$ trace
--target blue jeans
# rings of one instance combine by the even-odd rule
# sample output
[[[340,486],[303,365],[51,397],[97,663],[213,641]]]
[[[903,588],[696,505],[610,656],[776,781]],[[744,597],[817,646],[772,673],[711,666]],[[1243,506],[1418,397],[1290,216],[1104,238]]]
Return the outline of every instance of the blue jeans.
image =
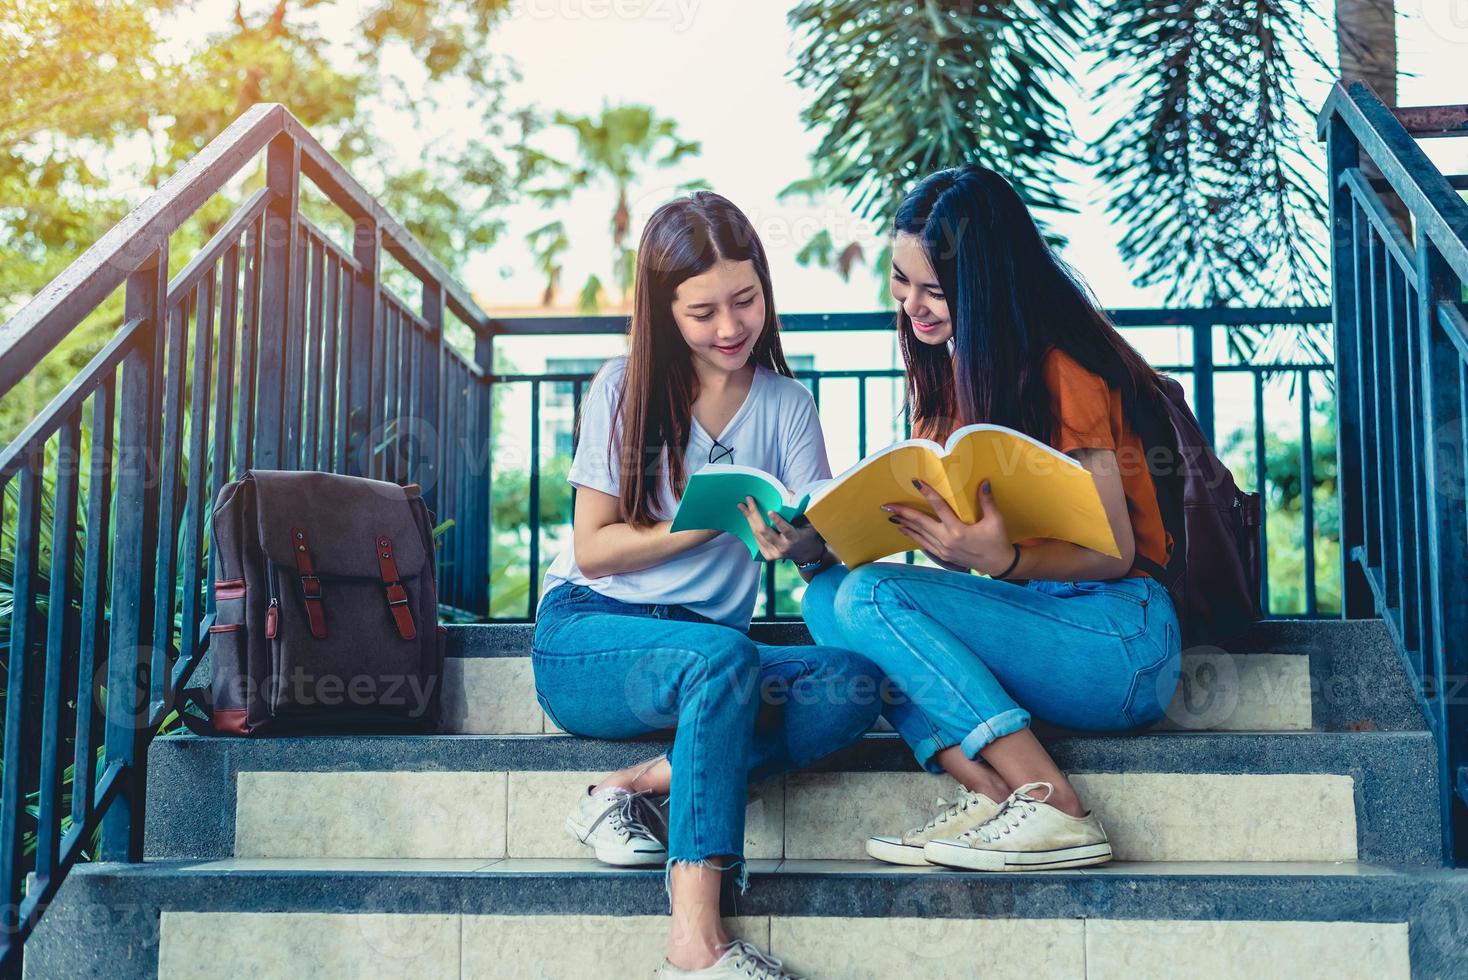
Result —
[[[540,607],[531,653],[538,699],[553,722],[566,731],[587,737],[622,739],[675,727],[671,761],[668,861],[701,862],[728,854],[742,867],[748,783],[809,765],[864,734],[880,714],[879,675],[867,659],[848,650],[808,646],[772,646],[754,642],[745,633],[716,623],[681,606],[631,604],[604,596],[587,586],[564,583],[547,594]]]
[[[1117,731],[1148,725],[1162,718],[1172,698],[1180,668],[1180,630],[1170,596],[1160,582],[1142,577],[1105,581],[1032,581],[1026,586],[943,569],[894,563],[873,563],[851,571],[840,565],[820,574],[809,584],[803,602],[803,615],[817,643],[844,646],[867,656],[885,673],[898,692],[883,709],[925,770],[942,772],[933,757],[955,744],[971,759],[992,741],[1028,726],[1032,714],[1046,722],[1082,731]]]

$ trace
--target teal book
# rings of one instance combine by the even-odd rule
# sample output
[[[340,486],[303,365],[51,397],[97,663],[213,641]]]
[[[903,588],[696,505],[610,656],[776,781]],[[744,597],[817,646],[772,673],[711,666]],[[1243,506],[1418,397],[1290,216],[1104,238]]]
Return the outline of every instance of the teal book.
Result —
[[[739,538],[746,546],[755,560],[761,558],[757,543],[746,519],[736,506],[747,497],[754,497],[765,516],[772,510],[791,523],[803,515],[810,498],[809,491],[797,497],[772,475],[759,469],[727,464],[708,464],[690,476],[670,530],[712,529],[726,532]]]

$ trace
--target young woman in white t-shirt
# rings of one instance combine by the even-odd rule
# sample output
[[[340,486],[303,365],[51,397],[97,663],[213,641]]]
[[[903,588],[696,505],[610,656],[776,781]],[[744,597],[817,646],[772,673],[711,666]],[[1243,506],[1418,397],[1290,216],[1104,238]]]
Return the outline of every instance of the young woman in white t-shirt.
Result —
[[[689,475],[712,461],[767,469],[793,489],[831,476],[813,398],[792,376],[782,353],[765,251],[745,215],[719,194],[700,192],[661,207],[651,218],[639,244],[629,354],[611,361],[595,379],[582,408],[578,444],[569,479],[577,489],[572,545],[549,568],[537,617],[533,661],[539,701],[556,726],[579,735],[617,740],[676,727],[669,754],[610,774],[576,802],[566,828],[609,864],[666,864],[673,923],[660,977],[787,976],[778,963],[745,942],[730,941],[719,917],[721,873],[736,868],[741,889],[747,881],[743,852],[747,783],[810,764],[863,734],[879,714],[878,673],[861,655],[821,646],[778,647],[755,643],[747,634],[762,568],[734,536],[702,531],[670,532],[670,519]],[[794,560],[807,578],[832,560],[814,530],[762,517],[749,500],[740,508],[758,536],[764,558]]]

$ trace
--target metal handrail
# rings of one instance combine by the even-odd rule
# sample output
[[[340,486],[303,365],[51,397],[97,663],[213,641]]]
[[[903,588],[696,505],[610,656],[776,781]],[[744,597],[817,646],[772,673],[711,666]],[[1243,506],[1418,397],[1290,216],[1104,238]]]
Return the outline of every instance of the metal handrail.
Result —
[[[1440,811],[1445,861],[1468,862],[1468,707],[1457,692],[1468,671],[1468,515],[1462,487],[1468,486],[1467,433],[1462,406],[1468,403],[1468,323],[1463,310],[1463,290],[1468,281],[1468,206],[1456,192],[1465,182],[1440,174],[1416,140],[1468,134],[1468,106],[1389,109],[1367,83],[1335,84],[1319,116],[1319,133],[1327,141],[1332,245],[1332,300],[1337,362],[1343,366],[1338,383],[1338,468],[1345,613],[1352,617],[1381,616],[1406,669],[1437,743],[1440,761]],[[1382,194],[1395,194],[1411,219],[1403,223]]]
[[[214,617],[208,507],[226,480],[251,467],[326,469],[421,485],[428,506],[460,528],[438,551],[442,600],[472,610],[485,606],[488,544],[473,537],[489,516],[489,473],[457,463],[457,445],[489,442],[490,319],[462,286],[279,104],[253,106],[0,326],[0,394],[7,393],[120,287],[126,288],[122,326],[0,455],[0,521],[10,480],[18,483],[0,815],[0,975],[18,968],[24,941],[100,824],[102,860],[140,861],[148,745],[205,651]],[[169,237],[263,153],[266,179],[169,281]],[[343,249],[298,211],[303,176],[354,222],[351,249]],[[422,283],[421,305],[396,296],[379,279],[383,251]],[[27,885],[22,845],[27,796],[39,795],[34,879]],[[472,361],[445,343],[444,319],[451,312],[477,337]],[[62,778],[75,726],[72,828],[62,835]],[[42,565],[42,510],[52,502],[50,575]]]

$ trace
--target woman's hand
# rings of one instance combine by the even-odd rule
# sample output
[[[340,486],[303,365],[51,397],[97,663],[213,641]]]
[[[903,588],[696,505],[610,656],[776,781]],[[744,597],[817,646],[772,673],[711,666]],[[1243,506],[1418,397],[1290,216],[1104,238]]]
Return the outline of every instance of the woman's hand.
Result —
[[[888,518],[921,548],[944,563],[971,569],[989,575],[999,574],[1009,568],[1014,558],[1014,551],[1001,513],[995,503],[988,480],[982,483],[979,490],[979,500],[982,511],[982,518],[972,525],[963,522],[936,491],[920,481],[914,480],[915,485],[932,507],[936,517],[931,517],[917,509],[899,504],[887,504],[883,509],[893,516]]]
[[[753,532],[762,556],[768,560],[787,558],[798,564],[816,561],[825,554],[825,546],[816,529],[808,524],[798,528],[790,524],[773,511],[769,512],[768,524],[753,497],[747,497],[738,506]]]

